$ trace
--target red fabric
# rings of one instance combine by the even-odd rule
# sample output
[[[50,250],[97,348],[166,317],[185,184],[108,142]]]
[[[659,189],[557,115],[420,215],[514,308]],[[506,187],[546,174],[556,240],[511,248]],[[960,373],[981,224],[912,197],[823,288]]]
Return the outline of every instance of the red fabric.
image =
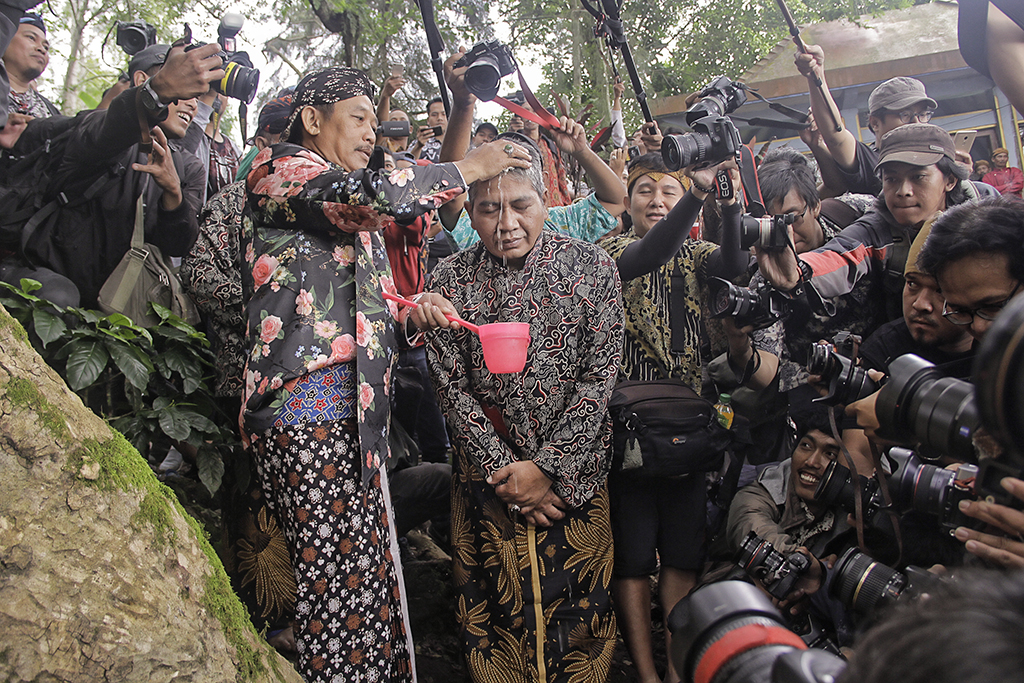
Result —
[[[554,154],[545,140],[540,138],[538,145],[541,151],[546,183],[548,194],[548,207],[566,206],[572,203],[568,188],[566,175],[560,154]]]
[[[1021,197],[1024,189],[1024,174],[1020,169],[1013,167],[1008,167],[1001,169],[995,169],[986,174],[983,178],[983,182],[993,186],[1003,195],[1010,195]]]
[[[423,249],[425,232],[430,223],[430,213],[419,217],[410,225],[402,226],[391,220],[384,228],[384,240],[397,292],[408,299],[424,291],[424,270],[421,264],[421,253]]]

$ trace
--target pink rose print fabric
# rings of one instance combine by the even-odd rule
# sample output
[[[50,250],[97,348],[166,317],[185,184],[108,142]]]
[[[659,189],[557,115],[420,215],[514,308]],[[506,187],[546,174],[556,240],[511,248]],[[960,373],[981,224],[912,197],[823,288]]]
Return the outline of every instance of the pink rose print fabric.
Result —
[[[271,426],[325,418],[326,413],[298,410],[287,402],[298,380],[316,372],[318,386],[328,375],[333,385],[319,389],[330,393],[334,402],[345,399],[348,409],[332,408],[332,414],[359,415],[359,451],[375,453],[361,479],[367,484],[385,452],[389,408],[384,383],[392,362],[394,306],[384,302],[381,290],[395,291],[380,230],[395,221],[406,224],[466,189],[460,173],[450,164],[411,168],[390,176],[365,169],[350,173],[336,167],[309,150],[296,145],[282,144],[261,151],[246,182],[247,200],[242,222],[241,251],[247,264],[243,269],[243,297],[247,304],[247,349],[242,425],[249,439],[257,438]],[[342,373],[328,372],[343,363],[352,366]]]

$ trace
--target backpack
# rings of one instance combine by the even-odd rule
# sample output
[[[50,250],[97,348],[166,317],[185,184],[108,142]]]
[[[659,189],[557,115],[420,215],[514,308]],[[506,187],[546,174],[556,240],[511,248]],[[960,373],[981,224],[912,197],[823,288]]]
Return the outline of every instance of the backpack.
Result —
[[[57,222],[63,208],[81,206],[97,196],[118,179],[109,174],[103,174],[80,193],[54,192],[54,180],[70,141],[75,133],[80,119],[76,117],[52,117],[41,121],[40,127],[45,133],[45,138],[25,155],[18,157],[5,153],[0,161],[0,250],[19,253],[25,258],[25,247],[36,232],[48,233]]]

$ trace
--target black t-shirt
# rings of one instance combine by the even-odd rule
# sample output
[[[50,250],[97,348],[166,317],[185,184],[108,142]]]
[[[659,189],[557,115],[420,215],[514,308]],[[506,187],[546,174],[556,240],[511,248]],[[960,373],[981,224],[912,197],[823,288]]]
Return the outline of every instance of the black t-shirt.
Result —
[[[878,195],[882,189],[882,184],[874,169],[879,160],[879,155],[874,146],[869,146],[859,141],[856,145],[856,169],[852,172],[847,172],[840,168],[838,170],[846,183],[848,192]]]
[[[861,346],[859,356],[862,367],[887,372],[889,364],[896,358],[907,353],[913,353],[938,366],[944,366],[944,374],[953,377],[970,377],[971,364],[974,354],[973,348],[967,352],[955,353],[944,352],[937,348],[924,346],[914,340],[902,317],[879,327]]]

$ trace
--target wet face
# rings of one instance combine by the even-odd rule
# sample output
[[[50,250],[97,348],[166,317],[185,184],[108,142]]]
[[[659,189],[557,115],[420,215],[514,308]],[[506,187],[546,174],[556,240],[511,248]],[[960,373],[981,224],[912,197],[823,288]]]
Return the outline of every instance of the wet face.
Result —
[[[910,227],[920,224],[946,208],[946,193],[953,189],[957,181],[954,177],[946,177],[936,165],[924,166],[916,166],[896,161],[885,164],[882,168],[883,195],[887,206],[899,225]]]
[[[1007,167],[1008,163],[1009,157],[1008,153],[1002,152],[993,155],[992,160],[996,168],[1001,169]]]
[[[905,275],[905,284],[902,298],[903,316],[911,335],[916,342],[926,346],[964,350],[970,346],[970,336],[964,328],[953,324],[942,316],[944,297],[939,291],[937,281],[932,277],[922,273],[910,272]]]
[[[943,267],[937,278],[947,311],[975,311],[971,324],[964,326],[975,339],[982,339],[992,323],[977,314],[978,310],[989,317],[995,317],[1007,299],[1021,290],[1021,283],[1011,275],[1009,255],[998,253],[976,253],[950,263]]]
[[[372,102],[366,94],[336,102],[330,114],[326,114],[312,107],[306,107],[302,113],[304,128],[303,145],[348,171],[354,171],[366,167],[372,153],[376,134],[377,121]]]
[[[193,118],[197,109],[197,100],[194,98],[186,100],[180,100],[170,105],[167,118],[158,125],[163,131],[168,139],[180,139],[184,137]]]
[[[819,430],[810,430],[798,443],[792,455],[792,461],[791,482],[798,496],[805,501],[810,503],[814,502],[814,493],[822,477],[827,466],[838,457],[841,449],[840,443],[832,437]]]
[[[46,68],[49,60],[49,43],[44,32],[33,24],[20,24],[16,33],[3,56],[5,66],[10,73],[27,82],[34,80],[40,76]]]
[[[432,127],[440,126],[442,130],[442,137],[446,131],[448,121],[445,111],[443,103],[439,102],[435,102],[428,106],[427,126]]]
[[[626,208],[632,219],[635,232],[642,237],[671,210],[685,193],[683,186],[676,178],[665,175],[657,182],[650,175],[645,175],[635,182],[629,195],[626,200]]]
[[[466,205],[474,229],[490,254],[503,259],[512,268],[522,268],[529,253],[537,242],[547,216],[545,198],[536,191],[530,181],[523,176],[502,174],[487,181],[477,183],[474,188],[472,201]]]
[[[820,212],[820,203],[812,209],[795,189],[791,189],[781,201],[776,200],[767,209],[774,215],[792,213],[797,216],[796,220],[792,225],[794,242],[797,253],[802,253],[816,249],[825,244],[824,235],[818,219]]]

